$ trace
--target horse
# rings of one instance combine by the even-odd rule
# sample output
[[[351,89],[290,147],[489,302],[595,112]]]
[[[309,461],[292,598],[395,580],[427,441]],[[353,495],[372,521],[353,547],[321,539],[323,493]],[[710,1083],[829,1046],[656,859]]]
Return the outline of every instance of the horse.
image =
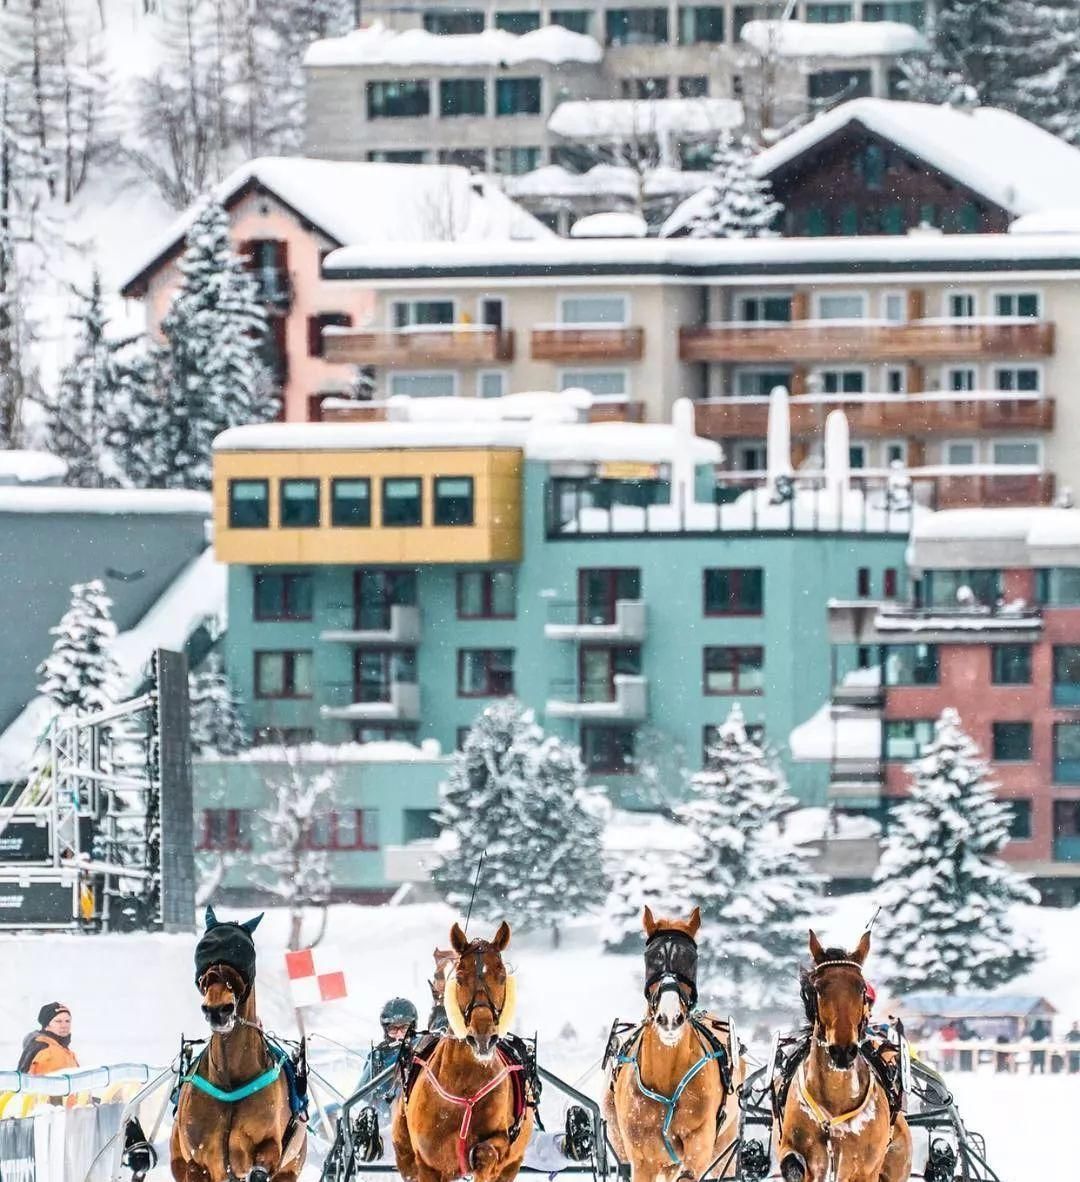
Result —
[[[892,1114],[888,1095],[862,1048],[867,1033],[868,1011],[863,966],[870,949],[870,933],[865,931],[855,951],[823,947],[812,930],[808,942],[813,965],[801,972],[802,994],[810,1031],[810,1047],[789,1088],[781,1116],[778,1155],[783,1182],[907,1182],[911,1172],[912,1138],[903,1114]]]
[[[201,1009],[212,1032],[197,1060],[181,1071],[177,1105],[170,1143],[170,1161],[174,1182],[297,1182],[306,1158],[306,1125],[293,1114],[285,1063],[288,1054],[263,1033],[257,1017],[254,983],[255,957],[252,935],[262,915],[240,924],[219,922],[209,906],[206,913],[206,930],[196,950],[196,984],[202,999]]]
[[[633,1182],[697,1182],[718,1159],[730,1154],[738,1133],[738,1093],[746,1068],[731,1029],[705,1013],[695,1013],[697,956],[696,937],[700,927],[700,911],[696,906],[687,920],[655,919],[649,906],[644,908],[643,923],[646,936],[646,1018],[613,1056],[603,1106],[611,1140],[620,1159],[630,1162]]]
[[[456,959],[443,996],[450,1030],[429,1045],[415,1048],[410,1082],[393,1105],[391,1133],[398,1170],[405,1182],[446,1182],[471,1174],[476,1182],[511,1182],[517,1175],[533,1130],[534,1108],[524,1101],[525,1088],[524,1065],[499,1042],[509,1032],[515,1010],[516,984],[502,959],[512,932],[504,920],[492,940],[469,940],[457,922],[449,934]]]
[[[448,1022],[444,1001],[446,986],[450,971],[457,958],[453,951],[435,948],[433,954],[435,969],[433,976],[428,982],[432,998],[432,1006],[428,1021],[428,1030],[441,1033],[447,1028]]]

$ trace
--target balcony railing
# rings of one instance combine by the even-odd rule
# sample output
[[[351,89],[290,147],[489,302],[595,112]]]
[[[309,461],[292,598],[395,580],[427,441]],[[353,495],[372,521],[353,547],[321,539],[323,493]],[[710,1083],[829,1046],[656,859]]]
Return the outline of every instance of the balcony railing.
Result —
[[[680,328],[680,358],[685,362],[759,361],[774,364],[779,361],[856,361],[953,360],[988,357],[1031,358],[1051,355],[1054,350],[1054,324],[1025,318],[919,320],[903,323],[862,320],[849,321],[729,322]]]
[[[948,432],[1021,429],[1031,432],[1054,429],[1054,400],[1041,395],[994,391],[950,394],[933,393],[838,395],[801,395],[788,398],[792,434],[797,435],[819,435],[831,410],[840,409],[846,413],[852,434],[859,437],[888,437]],[[696,424],[698,433],[710,438],[741,437],[761,438],[767,434],[769,399],[755,396],[707,399],[696,403]]]
[[[531,335],[531,355],[534,360],[574,363],[585,362],[639,361],[644,353],[644,329],[640,327],[622,327],[578,325],[573,327],[556,325],[534,328]]]
[[[549,717],[601,721],[644,721],[647,716],[647,678],[641,675],[615,674],[612,680],[611,697],[604,697],[598,683],[557,682],[552,684],[551,694],[546,703],[546,712]]]
[[[320,639],[324,641],[360,645],[372,644],[379,645],[413,645],[420,641],[421,632],[419,606],[394,604],[390,605],[384,621],[385,627],[354,627],[346,626],[331,628],[321,632]]]
[[[419,685],[414,682],[395,681],[387,684],[385,698],[373,701],[354,701],[341,706],[323,705],[320,712],[323,718],[362,721],[406,722],[418,721],[420,717],[420,698]]]
[[[831,766],[828,798],[832,801],[874,803],[880,800],[884,788],[885,768],[881,760],[850,757],[834,759]]]
[[[590,641],[639,642],[644,639],[646,611],[644,600],[616,600],[614,607],[614,619],[609,623],[597,623],[583,619],[580,606],[577,602],[555,603],[550,606],[551,618],[544,625],[545,638],[556,640]]]
[[[370,331],[331,326],[323,329],[324,355],[328,362],[367,365],[429,366],[434,365],[473,365],[511,361],[514,354],[514,336],[512,331],[472,324],[419,326],[392,330]]]

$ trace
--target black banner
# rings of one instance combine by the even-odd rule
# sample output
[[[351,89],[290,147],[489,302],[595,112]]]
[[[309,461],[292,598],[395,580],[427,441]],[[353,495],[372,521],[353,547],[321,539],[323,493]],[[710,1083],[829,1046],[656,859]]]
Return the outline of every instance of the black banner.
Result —
[[[50,860],[49,827],[44,823],[40,825],[33,821],[21,820],[10,820],[0,833],[0,863],[10,862],[47,864]]]
[[[0,881],[0,927],[25,927],[45,925],[77,925],[77,897],[73,885],[60,882],[33,881],[23,885],[13,881]]]
[[[36,1182],[35,1145],[34,1118],[0,1120],[0,1182]]]

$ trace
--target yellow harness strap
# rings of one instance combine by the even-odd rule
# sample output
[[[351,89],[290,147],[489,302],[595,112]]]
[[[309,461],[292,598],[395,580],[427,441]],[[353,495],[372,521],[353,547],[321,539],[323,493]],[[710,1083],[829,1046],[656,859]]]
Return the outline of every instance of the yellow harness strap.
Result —
[[[806,1105],[814,1117],[821,1125],[827,1136],[833,1127],[849,1122],[861,1113],[868,1104],[873,1093],[874,1081],[871,1076],[866,1093],[857,1107],[841,1115],[833,1116],[824,1110],[811,1094],[806,1079],[806,1064],[805,1060],[800,1067],[797,1079],[800,1097]]]

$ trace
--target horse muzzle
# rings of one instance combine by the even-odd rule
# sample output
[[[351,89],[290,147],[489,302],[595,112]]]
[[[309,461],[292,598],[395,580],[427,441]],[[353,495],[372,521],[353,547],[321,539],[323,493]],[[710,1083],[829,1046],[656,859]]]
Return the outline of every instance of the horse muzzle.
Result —
[[[212,1031],[216,1033],[229,1033],[234,1028],[236,1021],[236,1007],[234,1003],[227,1003],[222,1005],[214,1006],[205,1005],[201,1007],[204,1015]]]
[[[469,1030],[465,1037],[465,1041],[478,1059],[485,1062],[490,1061],[494,1054],[497,1038],[497,1030],[493,1025],[489,1030],[479,1033]]]
[[[661,1041],[668,1045],[673,1045],[678,1041],[687,1018],[687,1010],[683,1003],[682,995],[675,982],[667,985],[661,984],[656,1003],[653,1019]]]
[[[842,1069],[850,1069],[855,1061],[859,1052],[858,1045],[853,1043],[848,1045],[829,1044],[827,1050],[830,1060],[835,1067]]]

